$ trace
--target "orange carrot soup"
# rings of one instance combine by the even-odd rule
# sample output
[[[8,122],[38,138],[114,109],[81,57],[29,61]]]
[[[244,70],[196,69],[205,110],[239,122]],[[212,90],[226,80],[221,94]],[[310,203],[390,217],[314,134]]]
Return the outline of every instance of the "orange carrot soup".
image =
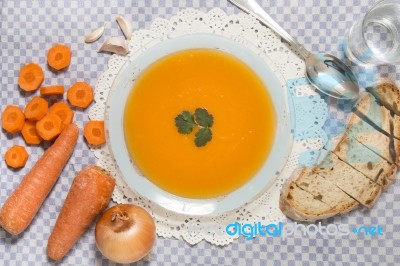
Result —
[[[124,115],[124,132],[128,150],[135,164],[143,175],[160,188],[173,194],[189,198],[210,198],[225,195],[239,188],[252,178],[263,165],[273,145],[276,123],[275,110],[267,90],[262,82],[249,66],[231,55],[221,51],[209,49],[191,49],[173,53],[157,61],[147,68],[137,79],[127,100]],[[213,118],[213,124],[208,128],[212,133],[211,140],[201,147],[195,145],[196,134],[204,127],[194,124],[190,134],[180,134],[174,119],[185,110],[193,114],[198,107],[206,110]]]

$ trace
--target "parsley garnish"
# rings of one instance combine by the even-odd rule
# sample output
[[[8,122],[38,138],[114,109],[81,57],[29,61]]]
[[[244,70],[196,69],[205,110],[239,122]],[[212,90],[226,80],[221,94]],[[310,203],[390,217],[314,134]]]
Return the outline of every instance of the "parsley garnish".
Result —
[[[192,132],[193,128],[195,125],[195,123],[193,115],[188,111],[183,111],[182,113],[175,117],[175,125],[177,126],[178,130],[179,133],[184,134],[189,134]]]
[[[197,108],[194,115],[196,123],[200,126],[203,127],[211,127],[213,124],[213,116],[209,114],[207,110],[202,108]]]
[[[195,126],[199,127],[198,131],[195,133],[195,137],[194,142],[197,147],[201,147],[206,145],[212,138],[212,132],[210,127],[212,126],[214,121],[212,116],[206,109],[202,108],[197,108],[193,114],[186,110],[181,113],[175,117],[175,124],[178,129],[178,132],[182,134],[190,134]]]
[[[195,137],[195,145],[198,147],[206,146],[207,142],[211,141],[212,137],[212,132],[210,128],[206,127],[207,128],[201,128],[196,132]]]

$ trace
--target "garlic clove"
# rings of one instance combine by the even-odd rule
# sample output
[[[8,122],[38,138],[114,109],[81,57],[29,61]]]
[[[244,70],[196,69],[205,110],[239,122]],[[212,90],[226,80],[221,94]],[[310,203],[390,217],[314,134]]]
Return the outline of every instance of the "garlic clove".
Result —
[[[104,43],[103,43],[98,52],[107,52],[114,53],[120,55],[126,55],[128,52],[129,51],[128,46],[124,37],[122,36],[116,36],[108,38]]]
[[[129,20],[124,17],[120,15],[117,15],[116,20],[121,29],[127,40],[130,40],[132,36],[133,29],[133,25],[132,24]]]
[[[104,33],[106,24],[102,25],[104,26],[98,28],[92,32],[85,36],[85,43],[91,43],[97,41],[103,34]]]

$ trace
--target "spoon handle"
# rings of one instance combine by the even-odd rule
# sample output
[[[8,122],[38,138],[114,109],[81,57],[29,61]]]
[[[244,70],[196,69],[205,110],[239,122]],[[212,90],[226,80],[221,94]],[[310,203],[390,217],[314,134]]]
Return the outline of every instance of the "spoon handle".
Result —
[[[297,50],[304,59],[309,58],[310,52],[306,49],[295,39],[288,33],[268,15],[260,5],[254,0],[228,0],[233,4],[247,13],[252,15],[279,35],[288,43],[295,49]]]

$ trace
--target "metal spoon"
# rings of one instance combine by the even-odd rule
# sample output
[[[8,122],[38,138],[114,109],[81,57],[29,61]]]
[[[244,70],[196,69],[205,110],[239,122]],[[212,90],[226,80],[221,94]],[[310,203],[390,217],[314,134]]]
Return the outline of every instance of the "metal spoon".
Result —
[[[335,98],[349,100],[356,100],[359,95],[359,86],[356,78],[348,66],[340,60],[332,55],[328,54],[314,54],[310,52],[301,45],[270,17],[255,0],[229,0],[230,2],[244,11],[252,15],[279,35],[299,53],[305,60],[306,68],[306,74],[309,81],[320,91],[325,94]]]

